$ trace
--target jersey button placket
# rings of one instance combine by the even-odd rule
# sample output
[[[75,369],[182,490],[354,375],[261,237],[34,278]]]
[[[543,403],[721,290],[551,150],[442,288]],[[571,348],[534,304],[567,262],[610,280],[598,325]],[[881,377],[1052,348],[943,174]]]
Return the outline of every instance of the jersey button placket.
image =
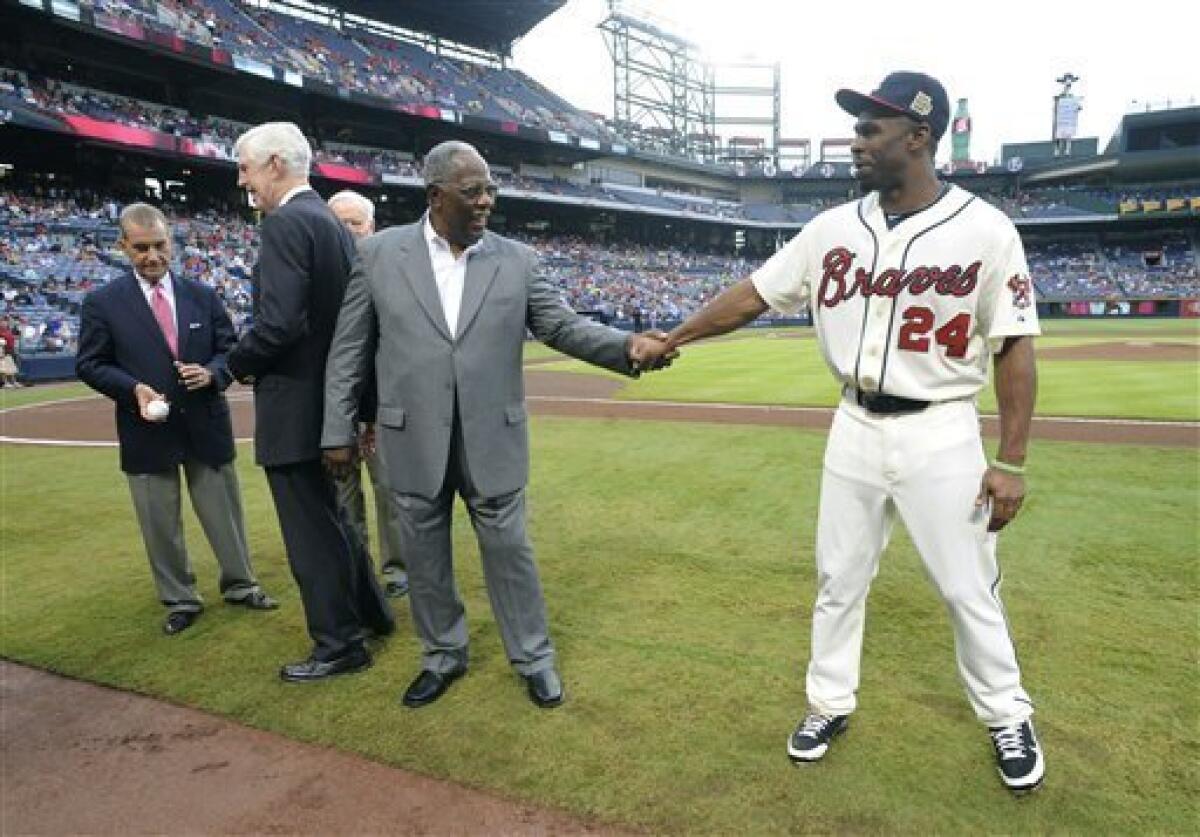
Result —
[[[879,313],[887,313],[887,300],[877,297],[868,297],[865,303],[868,307],[867,323],[864,331],[859,368],[860,388],[872,392],[878,390],[883,354],[883,349],[887,331],[887,322],[885,317],[881,317]]]

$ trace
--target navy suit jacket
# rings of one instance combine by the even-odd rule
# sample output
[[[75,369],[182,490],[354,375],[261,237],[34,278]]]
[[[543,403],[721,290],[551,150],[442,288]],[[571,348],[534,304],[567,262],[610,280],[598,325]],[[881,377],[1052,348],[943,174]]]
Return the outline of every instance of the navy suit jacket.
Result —
[[[256,461],[262,466],[281,466],[320,459],[326,360],[356,251],[354,239],[315,191],[305,190],[263,217],[259,258],[253,270],[253,324],[229,354],[229,368],[239,380],[254,379]]]
[[[179,380],[169,347],[135,276],[129,272],[87,295],[83,303],[76,368],[80,380],[114,400],[122,470],[128,473],[155,473],[171,470],[188,458],[216,467],[234,460],[235,450],[229,408],[223,392],[233,380],[226,364],[226,355],[235,339],[235,331],[217,292],[197,282],[172,275],[175,300],[180,361],[201,364],[213,374],[213,385],[189,392]],[[149,422],[141,418],[133,390],[140,381],[163,395],[172,407],[166,422]]]

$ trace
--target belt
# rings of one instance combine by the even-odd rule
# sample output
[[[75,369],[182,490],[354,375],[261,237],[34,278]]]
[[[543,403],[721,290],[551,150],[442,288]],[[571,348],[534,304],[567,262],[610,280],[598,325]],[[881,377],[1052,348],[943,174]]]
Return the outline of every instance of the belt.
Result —
[[[912,399],[884,394],[868,393],[856,388],[853,390],[856,403],[871,413],[886,415],[919,412],[931,405],[930,401]]]

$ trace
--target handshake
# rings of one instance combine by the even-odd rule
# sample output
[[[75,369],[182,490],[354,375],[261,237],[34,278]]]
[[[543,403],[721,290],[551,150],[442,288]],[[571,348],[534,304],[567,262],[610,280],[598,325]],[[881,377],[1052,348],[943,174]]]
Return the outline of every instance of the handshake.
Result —
[[[668,334],[656,329],[633,334],[628,343],[627,352],[631,368],[635,375],[668,367],[679,356],[679,352],[672,343]]]

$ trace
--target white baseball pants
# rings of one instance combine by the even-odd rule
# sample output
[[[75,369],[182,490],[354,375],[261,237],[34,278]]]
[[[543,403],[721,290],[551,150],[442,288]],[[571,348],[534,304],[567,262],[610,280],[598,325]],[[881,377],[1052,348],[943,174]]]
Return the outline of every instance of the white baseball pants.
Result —
[[[950,615],[955,638],[958,667],[974,712],[988,726],[1010,725],[1031,716],[1034,707],[1021,685],[1019,667],[998,592],[1000,573],[995,555],[996,535],[986,532],[990,510],[974,508],[986,464],[976,407],[967,401],[944,402],[912,414],[876,416],[845,399],[836,413],[826,449],[817,532],[817,595],[812,624],[812,654],[805,681],[810,708],[825,714],[849,715],[856,707],[867,594],[898,513]]]

